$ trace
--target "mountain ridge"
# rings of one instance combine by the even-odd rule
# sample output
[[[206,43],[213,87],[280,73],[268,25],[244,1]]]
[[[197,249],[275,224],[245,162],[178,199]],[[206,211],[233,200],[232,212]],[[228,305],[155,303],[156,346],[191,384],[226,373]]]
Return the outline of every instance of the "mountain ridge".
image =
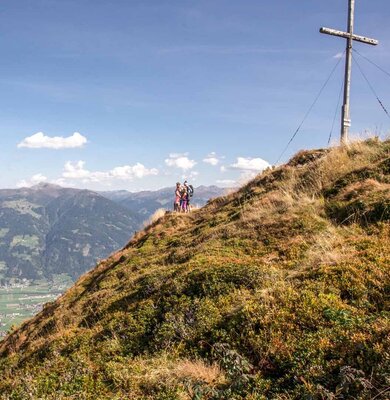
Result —
[[[123,249],[86,274],[60,298],[0,343],[0,371],[3,377],[0,387],[3,398],[29,396],[58,399],[67,397],[110,399],[333,399],[339,398],[352,399],[386,398],[390,373],[389,336],[390,236],[390,141],[371,140],[329,150],[300,152],[285,165],[266,171],[234,193],[210,201],[204,208],[187,215],[169,213],[136,234]]]
[[[99,259],[104,258],[125,244],[129,235],[137,229],[140,222],[132,212],[94,192],[45,184],[29,188],[0,190],[0,209],[1,237],[0,242],[1,280],[18,279],[26,279],[33,280],[46,279],[50,280],[53,274],[57,275],[65,273],[75,279],[91,265]],[[92,235],[94,231],[94,240],[88,240]]]
[[[16,189],[0,189],[0,283],[14,279],[25,280],[52,279],[52,275],[66,274],[75,280],[97,261],[104,258],[124,246],[132,234],[142,228],[143,223],[159,208],[164,204],[170,208],[170,201],[173,197],[173,189],[168,188],[157,192],[145,192],[140,195],[126,192],[126,196],[118,200],[115,193],[101,193],[84,189],[67,188],[47,183],[41,183],[32,187]],[[202,204],[222,190],[214,187],[210,188],[203,187],[196,199]]]
[[[148,190],[137,192],[120,191],[106,192],[101,192],[103,195],[134,212],[136,212],[140,219],[146,220],[153,215],[156,210],[160,208],[164,208],[169,210],[173,208],[173,201],[175,189],[173,186],[153,191]],[[193,206],[200,207],[207,203],[210,198],[214,198],[224,194],[228,189],[218,187],[214,185],[210,186],[200,185],[202,186],[195,187],[195,193],[193,198],[191,201]]]

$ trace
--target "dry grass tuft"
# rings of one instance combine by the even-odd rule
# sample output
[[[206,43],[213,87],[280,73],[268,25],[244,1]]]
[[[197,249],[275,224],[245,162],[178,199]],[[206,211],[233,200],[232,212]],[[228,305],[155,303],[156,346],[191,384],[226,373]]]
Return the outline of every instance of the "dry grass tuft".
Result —
[[[189,379],[196,382],[200,381],[212,386],[222,384],[226,382],[225,376],[218,365],[214,364],[210,365],[206,364],[201,360],[192,361],[188,360],[183,361],[178,363],[173,372],[176,377],[180,380],[185,380]]]
[[[356,182],[352,184],[341,190],[339,194],[336,198],[346,200],[348,200],[372,193],[381,193],[390,192],[390,184],[381,183],[373,179],[368,179],[362,182]]]
[[[316,172],[321,183],[318,188],[329,187],[337,178],[347,174],[354,170],[370,166],[375,157],[380,149],[378,146],[372,146],[371,141],[365,141],[358,140],[351,142],[346,146],[337,147],[332,149],[319,165],[319,167]]]
[[[318,234],[315,240],[315,244],[311,246],[307,253],[307,265],[312,267],[322,265],[335,265],[351,258],[356,253],[356,249],[352,246],[348,246],[343,235],[338,227],[330,226],[325,231]],[[346,227],[344,231],[349,230]],[[346,231],[344,235],[348,235]]]
[[[177,398],[181,400],[189,400],[193,398],[192,393],[192,385],[201,382],[203,384],[212,388],[225,384],[227,380],[224,374],[217,364],[210,365],[201,360],[175,359],[166,353],[162,353],[159,357],[153,358],[148,358],[138,357],[131,361],[125,366],[119,363],[111,362],[107,365],[111,378],[116,386],[123,388],[128,394],[138,398],[145,389],[148,392],[152,393],[158,388],[163,388],[170,389],[176,392]]]
[[[154,212],[154,213],[148,220],[144,222],[144,227],[146,227],[155,223],[161,218],[165,216],[167,212],[167,210],[162,208],[159,209]]]

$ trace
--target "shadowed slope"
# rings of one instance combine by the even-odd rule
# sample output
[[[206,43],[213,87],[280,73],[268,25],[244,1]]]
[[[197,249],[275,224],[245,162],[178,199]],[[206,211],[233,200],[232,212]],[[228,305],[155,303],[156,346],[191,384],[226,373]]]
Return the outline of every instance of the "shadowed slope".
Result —
[[[274,399],[329,398],[371,398],[385,393],[389,371],[388,335],[389,327],[388,311],[390,248],[390,142],[369,141],[355,144],[348,148],[300,153],[284,166],[265,172],[235,193],[211,201],[204,208],[189,215],[168,214],[134,237],[125,248],[84,276],[63,296],[6,338],[0,345],[2,379],[0,388],[3,398],[36,398],[59,399],[63,398],[174,399]]]
[[[42,184],[29,188],[0,190],[0,286],[25,279],[50,281],[63,274],[75,280],[99,260],[107,257],[127,242],[129,237],[142,223],[137,214],[107,199],[92,191],[67,188],[49,184]]]

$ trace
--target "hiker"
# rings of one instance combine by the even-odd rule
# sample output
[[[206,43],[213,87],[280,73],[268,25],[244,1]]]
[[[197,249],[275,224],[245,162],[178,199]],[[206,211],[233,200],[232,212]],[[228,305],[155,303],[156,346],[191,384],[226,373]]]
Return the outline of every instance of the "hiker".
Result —
[[[182,191],[180,182],[177,182],[176,185],[175,194],[174,207],[174,211],[176,212],[180,212],[181,208]]]
[[[181,197],[181,211],[185,213],[188,212],[188,193],[186,184],[187,182],[186,180],[182,188]]]
[[[182,199],[183,199],[182,208],[183,212],[190,212],[191,209],[190,204],[190,200],[193,195],[194,191],[193,186],[188,184],[188,183],[186,180],[184,183],[184,187]]]

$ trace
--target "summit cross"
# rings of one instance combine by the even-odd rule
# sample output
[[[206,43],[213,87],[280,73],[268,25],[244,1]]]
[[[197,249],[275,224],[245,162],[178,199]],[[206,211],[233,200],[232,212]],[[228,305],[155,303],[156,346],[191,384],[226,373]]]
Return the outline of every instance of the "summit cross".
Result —
[[[319,29],[321,33],[344,38],[347,39],[345,68],[344,91],[344,97],[342,109],[341,124],[341,135],[340,139],[342,145],[348,142],[349,129],[351,125],[350,110],[350,93],[351,81],[352,59],[353,42],[356,41],[372,45],[378,45],[379,41],[377,40],[354,34],[354,22],[355,0],[348,0],[349,4],[348,23],[347,32],[340,31],[323,27]]]

